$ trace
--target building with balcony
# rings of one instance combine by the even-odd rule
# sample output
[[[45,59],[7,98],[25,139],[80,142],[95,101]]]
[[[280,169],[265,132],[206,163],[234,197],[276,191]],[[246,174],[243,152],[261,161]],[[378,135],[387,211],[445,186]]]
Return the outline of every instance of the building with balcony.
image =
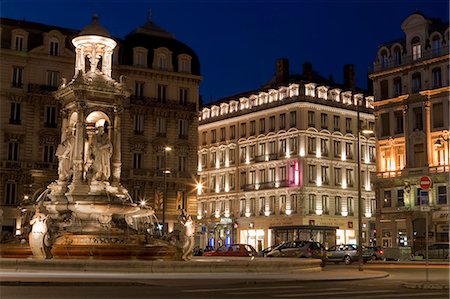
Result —
[[[198,88],[201,80],[199,59],[193,50],[149,19],[143,25],[122,38],[114,38],[118,44],[112,56],[112,77],[126,83],[132,95],[121,103],[121,142],[122,183],[129,191],[135,202],[144,202],[157,209],[157,216],[161,219],[164,186],[162,182],[167,181],[167,221],[169,229],[176,220],[179,207],[187,209],[189,213],[196,213],[195,181],[192,174],[196,172],[197,162],[190,157],[196,157],[199,101]],[[18,206],[24,200],[35,200],[48,185],[57,178],[57,159],[55,155],[56,148],[61,142],[61,105],[52,94],[62,83],[70,81],[74,75],[75,51],[72,40],[80,31],[31,22],[1,18],[1,47],[0,58],[2,62],[0,87],[1,119],[0,134],[3,144],[0,150],[0,195],[2,236],[20,234],[21,218]],[[164,152],[167,145],[173,149],[168,153]]]
[[[377,177],[376,184],[377,202],[380,209],[377,215],[377,231],[379,244],[389,247],[412,246],[417,249],[424,245],[426,226],[425,217],[429,217],[429,241],[448,241],[449,134],[449,24],[437,19],[427,18],[419,13],[414,13],[403,21],[401,27],[405,35],[401,39],[380,45],[377,54],[376,60],[369,76],[373,81],[377,140]],[[428,192],[430,212],[424,212],[427,208],[421,208],[421,198],[425,199],[427,194],[422,190],[419,182],[422,176],[429,176],[433,182]]]
[[[357,242],[358,184],[357,162],[358,157],[357,136],[358,132],[357,111],[359,106],[361,127],[374,127],[373,98],[354,88],[354,69],[352,65],[345,66],[345,85],[339,85],[318,75],[309,63],[304,63],[303,75],[289,75],[288,60],[280,59],[277,63],[276,76],[270,83],[260,89],[229,97],[203,107],[200,113],[198,160],[199,181],[197,216],[203,231],[200,246],[215,246],[237,242],[252,244],[257,250],[283,241],[295,239],[314,239],[328,244]],[[371,176],[375,174],[375,140],[373,136],[361,136],[361,176],[365,243],[370,243],[369,227],[374,227],[375,195],[372,189]]]

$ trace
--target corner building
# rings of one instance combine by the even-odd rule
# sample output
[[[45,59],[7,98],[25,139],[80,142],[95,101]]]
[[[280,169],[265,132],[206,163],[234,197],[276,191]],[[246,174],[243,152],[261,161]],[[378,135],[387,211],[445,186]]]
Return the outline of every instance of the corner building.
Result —
[[[190,214],[196,212],[195,182],[192,175],[196,172],[196,161],[187,157],[195,157],[197,151],[198,105],[198,88],[201,80],[199,59],[193,50],[149,19],[142,25],[123,38],[114,38],[118,45],[112,54],[112,77],[126,83],[131,95],[122,102],[120,113],[122,182],[136,203],[143,202],[153,207],[161,221],[164,184],[164,168],[171,172],[166,174],[167,190],[166,222],[170,229],[176,220],[178,206],[186,208]],[[18,207],[23,200],[36,200],[49,183],[57,179],[58,162],[54,152],[61,141],[62,112],[60,104],[52,95],[63,82],[69,82],[74,75],[75,49],[71,41],[80,31],[31,22],[1,18],[1,66],[0,96],[1,114],[0,137],[3,143],[0,149],[0,214],[3,242],[13,235],[21,233],[21,216]],[[95,21],[88,27],[92,35],[109,36],[108,32]],[[173,150],[165,157],[164,150],[169,145]]]
[[[448,221],[449,147],[449,24],[437,19],[427,18],[418,12],[407,17],[401,25],[404,36],[398,40],[380,45],[374,65],[369,77],[373,80],[375,103],[374,101],[377,133],[377,174],[376,187],[377,199],[380,209],[377,215],[377,228],[379,244],[388,247],[412,246],[412,252],[425,246],[426,226],[425,216],[429,219],[429,242],[448,242],[449,227]],[[421,191],[428,191],[429,213],[421,207]],[[432,184],[429,190],[421,190],[420,179],[424,176],[431,178]]]
[[[198,172],[200,180],[198,185],[197,216],[202,232],[200,246],[209,245],[215,247],[237,242],[251,244],[258,250],[285,241],[299,239],[312,239],[322,242],[327,246],[344,243],[357,243],[358,194],[357,189],[357,104],[360,109],[361,127],[374,127],[373,98],[354,89],[354,70],[352,64],[345,67],[346,85],[342,86],[323,78],[313,71],[310,63],[304,63],[303,75],[290,75],[287,59],[280,59],[277,63],[276,77],[270,83],[260,89],[233,96],[205,106],[201,111],[199,129]],[[375,173],[375,139],[361,137],[361,177],[365,244],[371,242],[369,226],[374,228],[375,196],[372,190],[371,175]]]

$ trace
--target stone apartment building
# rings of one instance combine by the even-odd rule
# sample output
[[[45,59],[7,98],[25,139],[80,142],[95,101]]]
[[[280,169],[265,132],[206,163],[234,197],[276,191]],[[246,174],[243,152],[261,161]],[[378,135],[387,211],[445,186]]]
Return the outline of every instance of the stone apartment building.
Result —
[[[336,243],[357,243],[357,214],[363,212],[364,244],[372,243],[371,229],[375,224],[375,194],[372,188],[371,176],[375,174],[375,140],[373,136],[361,136],[361,159],[362,211],[358,210],[357,136],[358,132],[357,115],[357,104],[360,111],[361,127],[374,127],[373,97],[355,89],[354,69],[352,65],[345,66],[345,85],[339,85],[318,75],[309,63],[304,63],[303,75],[290,75],[288,62],[285,58],[277,61],[277,68],[274,80],[260,89],[229,97],[205,106],[200,113],[198,163],[199,184],[197,217],[203,233],[200,239],[200,246],[216,246],[236,242],[252,244],[257,250],[284,241],[296,239],[314,239],[330,246]]]
[[[419,13],[414,13],[404,20],[401,26],[405,36],[397,40],[380,44],[370,77],[373,81],[375,102],[374,101],[377,137],[377,176],[376,185],[377,201],[380,208],[377,218],[377,230],[379,245],[390,247],[413,246],[413,250],[424,246],[426,226],[425,216],[429,218],[429,242],[448,242],[449,227],[448,221],[449,147],[449,24],[437,19],[428,18]],[[432,184],[428,192],[430,211],[426,213],[427,208],[421,208],[421,197],[426,197],[419,182],[424,175],[432,179]]]
[[[134,202],[148,204],[155,208],[160,219],[165,179],[167,183],[167,222],[170,229],[176,218],[178,207],[186,208],[190,213],[196,213],[195,181],[192,174],[196,172],[196,166],[197,138],[199,99],[198,88],[201,80],[199,59],[193,50],[149,19],[140,27],[135,29],[123,38],[114,38],[118,44],[112,56],[112,77],[118,80],[125,80],[132,95],[124,101],[121,119],[122,184],[129,190]],[[75,54],[72,40],[80,31],[25,21],[1,18],[1,47],[0,58],[2,62],[0,84],[1,121],[0,133],[3,145],[0,149],[0,204],[2,235],[5,239],[11,234],[20,234],[21,220],[19,206],[22,200],[35,200],[48,185],[57,178],[57,159],[54,152],[61,141],[61,106],[51,93],[57,90],[61,83],[70,81],[74,75]],[[94,34],[109,36],[107,30],[97,24]],[[165,151],[166,146],[172,148],[170,152]]]

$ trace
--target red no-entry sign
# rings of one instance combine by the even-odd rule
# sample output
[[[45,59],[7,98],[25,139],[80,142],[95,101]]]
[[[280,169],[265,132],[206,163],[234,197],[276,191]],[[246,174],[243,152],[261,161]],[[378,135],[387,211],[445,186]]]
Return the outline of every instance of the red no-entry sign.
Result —
[[[430,187],[432,183],[431,178],[428,176],[422,176],[420,180],[420,186],[422,190],[428,190]]]

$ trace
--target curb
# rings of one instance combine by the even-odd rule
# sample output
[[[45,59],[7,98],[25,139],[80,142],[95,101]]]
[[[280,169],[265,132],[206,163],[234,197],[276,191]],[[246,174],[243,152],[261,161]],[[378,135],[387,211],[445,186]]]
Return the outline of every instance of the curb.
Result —
[[[444,284],[427,282],[423,282],[419,283],[403,283],[402,286],[406,288],[413,289],[449,289],[449,285],[448,284]]]

